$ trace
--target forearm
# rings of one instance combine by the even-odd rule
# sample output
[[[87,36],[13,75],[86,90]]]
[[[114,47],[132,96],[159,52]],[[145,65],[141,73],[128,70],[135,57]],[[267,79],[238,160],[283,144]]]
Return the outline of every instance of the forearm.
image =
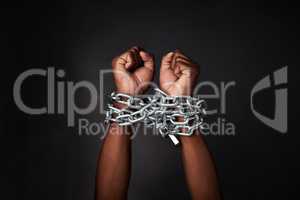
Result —
[[[204,141],[201,134],[195,134],[187,138],[184,136],[180,138],[182,146],[182,157],[187,183],[193,200],[220,200],[220,195],[215,167],[212,158]]]
[[[126,199],[129,182],[130,175],[131,151],[131,144],[130,137],[129,128],[125,127],[120,127],[117,123],[112,123],[109,128],[107,135],[104,140],[102,146],[101,151],[99,155],[96,180],[96,200],[111,199]]]

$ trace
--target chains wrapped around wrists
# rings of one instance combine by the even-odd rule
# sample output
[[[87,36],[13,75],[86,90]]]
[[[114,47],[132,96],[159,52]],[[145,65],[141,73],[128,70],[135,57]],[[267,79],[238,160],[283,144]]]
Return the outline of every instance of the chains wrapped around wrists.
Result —
[[[157,88],[155,88],[156,93],[154,95],[132,96],[125,94],[112,92],[111,97],[112,101],[117,103],[126,105],[125,108],[120,109],[108,103],[108,110],[106,113],[106,122],[116,122],[121,126],[132,125],[139,122],[144,122],[147,127],[154,127],[158,129],[159,133],[163,136],[169,136],[175,145],[179,143],[175,136],[177,135],[186,136],[192,135],[196,129],[203,128],[203,117],[206,113],[206,106],[205,102],[197,97],[185,96],[169,96]]]

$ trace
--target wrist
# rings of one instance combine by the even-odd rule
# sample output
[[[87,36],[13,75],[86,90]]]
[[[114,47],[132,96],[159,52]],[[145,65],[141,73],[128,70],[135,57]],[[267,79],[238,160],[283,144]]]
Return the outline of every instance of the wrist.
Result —
[[[128,108],[128,105],[116,102],[114,102],[113,105],[115,108],[120,109],[124,109]]]
[[[178,87],[172,88],[166,88],[168,89],[161,87],[160,88],[161,90],[169,96],[192,96],[192,89],[182,88]]]
[[[181,140],[182,145],[186,145],[191,144],[200,139],[201,137],[200,131],[196,129],[196,130],[193,131],[192,135],[186,136],[182,136],[184,135],[179,136],[180,142]],[[175,119],[179,122],[183,122],[185,121],[184,117],[178,117]],[[184,132],[184,128],[180,130],[180,131]]]
[[[116,88],[115,92],[118,93],[127,94],[125,95],[133,96],[143,94],[144,92],[140,90],[134,89],[130,90],[132,89],[127,90],[123,90]]]

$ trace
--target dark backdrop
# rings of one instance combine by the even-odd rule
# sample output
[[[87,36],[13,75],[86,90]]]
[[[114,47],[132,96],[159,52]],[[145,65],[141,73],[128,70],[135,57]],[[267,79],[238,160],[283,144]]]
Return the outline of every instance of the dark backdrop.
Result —
[[[179,48],[201,64],[201,80],[209,80],[216,83],[233,81],[237,83],[227,94],[227,108],[226,119],[236,124],[236,136],[205,136],[206,140],[215,160],[220,179],[221,189],[225,199],[234,200],[249,199],[291,199],[292,187],[298,185],[291,182],[293,171],[298,169],[296,149],[296,132],[289,131],[284,135],[268,127],[255,118],[250,109],[250,91],[258,80],[287,64],[291,73],[296,62],[296,44],[298,38],[296,11],[289,3],[246,2],[206,1],[189,2],[161,1],[156,3],[151,1],[130,2],[70,1],[48,1],[30,2],[26,1],[4,6],[3,19],[4,34],[2,38],[7,46],[4,50],[4,65],[1,69],[1,154],[3,170],[1,172],[1,199],[93,199],[96,158],[101,145],[99,136],[78,136],[77,128],[67,128],[65,115],[45,115],[33,116],[25,114],[18,109],[13,100],[13,83],[21,72],[34,67],[45,69],[50,66],[66,70],[65,81],[74,81],[89,80],[98,87],[98,70],[110,67],[111,58],[132,45],[140,45],[156,55],[157,69],[162,55],[171,50]],[[139,136],[133,140],[133,160],[129,199],[189,199],[183,175],[180,159],[179,148],[173,147],[169,141],[157,136]],[[31,105],[43,105],[46,99],[45,83],[40,80],[27,81],[22,92],[25,101]],[[271,91],[267,98],[261,98],[258,103],[265,113],[272,113],[274,104]],[[95,121],[102,120],[103,116],[95,112],[85,117]],[[87,98],[83,90],[76,101],[84,106]],[[108,93],[113,90],[112,80],[105,81],[105,89]],[[289,125],[294,121],[289,116]],[[290,79],[289,90],[292,83]]]

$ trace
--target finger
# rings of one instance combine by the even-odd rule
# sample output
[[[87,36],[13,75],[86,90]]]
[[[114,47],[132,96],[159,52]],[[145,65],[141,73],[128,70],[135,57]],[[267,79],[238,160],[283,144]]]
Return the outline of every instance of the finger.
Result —
[[[182,62],[186,64],[187,65],[188,65],[193,68],[198,68],[198,65],[190,59],[188,59],[185,57],[180,56],[176,58],[176,62]]]
[[[184,57],[179,56],[175,58],[176,63],[177,62],[182,61],[180,62],[184,62],[188,64],[192,64],[192,62],[188,59]]]
[[[113,69],[122,70],[126,70],[125,66],[127,62],[127,57],[129,53],[128,51],[126,52],[125,52],[119,56],[115,57],[112,61],[112,67]]]
[[[162,59],[161,64],[161,69],[160,69],[161,71],[170,69],[171,67],[172,59],[173,61],[174,52],[169,52],[169,53],[165,55]]]
[[[174,54],[174,52],[170,52],[167,54],[162,58],[160,72],[160,85],[165,88],[166,87],[168,87],[178,79],[178,76],[175,75],[174,71],[171,67],[171,64],[173,60]]]
[[[130,52],[128,51],[126,51],[119,56],[115,57],[112,62],[112,67],[114,76],[114,81],[115,83],[122,82],[130,82],[130,75],[125,66],[132,61],[128,60],[128,59]]]
[[[178,49],[176,49],[175,52],[175,57],[177,58],[178,57],[182,57],[188,60],[191,60],[185,55],[184,55],[182,51]]]
[[[127,55],[126,53],[126,59],[125,57],[126,62],[125,67],[127,70],[133,70],[138,64],[137,65],[137,60],[136,60],[134,52],[130,51],[129,51]]]
[[[180,53],[176,55],[176,61],[182,61],[187,63],[192,67],[196,67],[197,69],[198,65],[195,61],[190,58],[186,56],[181,53]]]
[[[141,48],[137,46],[135,46],[130,49],[130,50],[133,54],[135,62],[136,62],[137,66],[140,66],[142,64],[142,60],[139,54],[139,53],[141,50]]]
[[[190,61],[190,59],[186,56],[178,49],[177,49],[173,52],[175,52],[174,57],[174,59],[172,63],[172,68],[175,68],[176,60],[179,58],[183,59],[187,61]]]
[[[191,68],[190,63],[186,63],[186,61],[177,61],[176,64],[176,69],[178,69],[181,74],[183,75],[190,76],[188,77],[192,76],[192,66]]]
[[[190,65],[189,59],[188,61],[186,58],[180,57],[178,57],[173,60],[176,60],[172,62],[174,62],[172,69],[173,69],[175,74],[178,76],[180,76],[182,72],[181,71],[179,65],[177,63],[181,62],[187,65]]]
[[[136,55],[138,51],[138,47],[133,47],[123,53],[119,56],[114,58],[112,62],[112,64],[113,68],[117,68],[119,70],[124,70],[131,69],[136,66],[138,62],[136,56]]]
[[[180,72],[179,78],[177,79],[176,84],[183,86],[185,86],[184,92],[187,94],[190,94],[193,87],[193,83],[194,77],[196,77],[198,73],[194,70],[192,70],[192,68],[189,63],[187,63],[184,61],[179,61],[177,62],[176,63],[176,67]]]
[[[154,57],[150,54],[144,51],[140,51],[139,54],[141,58],[144,63],[144,67],[147,69],[151,71],[154,71]]]
[[[148,53],[144,51],[140,51],[140,53],[139,54],[143,62],[144,66],[139,68],[135,70],[134,74],[139,81],[142,82],[148,82],[152,80],[153,78],[154,64],[154,60],[153,56]]]

